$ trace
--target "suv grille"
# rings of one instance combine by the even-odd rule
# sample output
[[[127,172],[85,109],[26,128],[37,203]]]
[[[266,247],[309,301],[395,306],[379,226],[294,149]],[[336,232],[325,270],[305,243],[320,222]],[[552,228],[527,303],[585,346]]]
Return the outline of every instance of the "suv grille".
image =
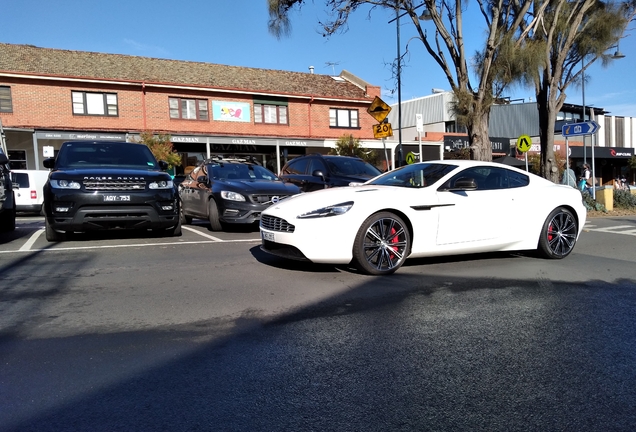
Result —
[[[125,180],[107,179],[92,179],[83,181],[85,189],[95,191],[127,191],[140,190],[142,191],[146,189],[146,184],[145,180],[141,180],[129,179]]]
[[[260,226],[268,230],[293,233],[295,229],[294,225],[290,224],[284,219],[267,215],[262,215],[261,217]]]
[[[250,197],[252,202],[259,204],[272,204],[272,199],[277,197],[279,201],[289,196],[290,195],[273,195],[275,194],[268,195],[264,195],[266,194],[260,195],[261,194],[257,195],[251,195]]]

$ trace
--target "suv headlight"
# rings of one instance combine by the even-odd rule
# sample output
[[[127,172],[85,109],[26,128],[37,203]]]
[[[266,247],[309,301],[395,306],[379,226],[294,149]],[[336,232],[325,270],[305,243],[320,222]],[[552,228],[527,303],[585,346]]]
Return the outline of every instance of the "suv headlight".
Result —
[[[238,193],[230,191],[221,191],[221,197],[224,199],[234,201],[245,201],[245,197],[242,195]]]
[[[158,181],[152,182],[149,185],[149,189],[169,189],[173,188],[173,181],[171,180],[162,180]]]
[[[345,213],[350,210],[354,203],[353,201],[346,202],[329,206],[311,211],[298,216],[296,217],[300,219],[305,218],[314,218],[334,216],[340,215]]]
[[[81,187],[80,183],[76,181],[61,179],[63,180],[50,180],[50,184],[52,188],[65,189],[80,189]]]

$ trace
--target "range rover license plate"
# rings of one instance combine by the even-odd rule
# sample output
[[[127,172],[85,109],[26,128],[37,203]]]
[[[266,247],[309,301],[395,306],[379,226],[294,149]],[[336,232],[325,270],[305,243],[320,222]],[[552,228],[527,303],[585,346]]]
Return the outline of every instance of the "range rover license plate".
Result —
[[[261,231],[262,237],[262,239],[265,240],[275,242],[275,234],[273,233]]]
[[[130,201],[130,195],[104,195],[103,197],[103,201],[108,202],[115,202]]]

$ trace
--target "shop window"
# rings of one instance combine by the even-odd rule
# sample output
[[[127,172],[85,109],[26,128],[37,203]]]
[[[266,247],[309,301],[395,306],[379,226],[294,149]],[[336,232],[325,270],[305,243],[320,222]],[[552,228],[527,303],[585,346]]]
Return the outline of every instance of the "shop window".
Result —
[[[5,112],[12,113],[12,104],[11,87],[5,86],[0,86],[0,112]]]
[[[202,120],[204,121],[209,119],[208,101],[204,99],[193,99],[169,98],[169,108],[170,118],[175,119]]]
[[[359,128],[358,115],[358,110],[348,109],[339,109],[333,108],[329,110],[330,118],[330,127],[347,128]]]
[[[10,169],[27,169],[26,150],[8,150],[8,153]]]
[[[117,94],[111,93],[97,93],[76,91],[72,91],[72,107],[74,115],[105,116],[118,116],[118,101]]]

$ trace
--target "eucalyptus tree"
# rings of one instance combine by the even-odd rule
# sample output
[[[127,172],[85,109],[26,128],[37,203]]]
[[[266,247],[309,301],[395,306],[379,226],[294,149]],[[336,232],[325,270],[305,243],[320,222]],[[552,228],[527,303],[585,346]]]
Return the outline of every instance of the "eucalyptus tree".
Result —
[[[529,0],[477,0],[475,6],[464,0],[422,0],[418,0],[416,5],[412,0],[323,0],[329,13],[325,21],[319,22],[325,36],[329,36],[339,31],[345,31],[351,14],[363,8],[370,8],[369,13],[378,8],[389,10],[400,16],[407,16],[428,53],[441,68],[455,96],[453,108],[457,121],[467,129],[472,159],[481,160],[492,160],[492,151],[488,133],[488,123],[492,104],[500,98],[509,85],[519,79],[527,69],[529,58],[524,55],[525,50],[532,45],[532,41],[522,44],[520,39],[530,35],[522,29],[540,18],[529,14],[534,3]],[[295,8],[301,9],[306,0],[268,0],[270,17],[269,30],[278,37],[290,34],[291,24],[288,14]],[[477,13],[472,15],[482,18],[486,36],[483,45],[474,53],[467,52],[464,30],[464,16],[469,7],[477,7]],[[423,3],[435,28],[433,36],[429,36],[420,24],[419,9]],[[395,60],[401,62],[402,58]]]
[[[539,122],[541,145],[541,154],[540,173],[544,177],[558,182],[558,169],[554,155],[554,142],[556,117],[566,100],[566,89],[571,85],[581,84],[586,66],[600,60],[606,67],[613,58],[607,51],[619,41],[634,16],[636,0],[625,1],[573,0],[545,0],[537,2],[534,6],[542,9],[539,20],[526,20],[522,26],[522,35],[516,39],[521,43],[531,43],[541,54],[542,59],[538,62],[536,68],[529,67],[525,78],[535,89],[539,114]]]

